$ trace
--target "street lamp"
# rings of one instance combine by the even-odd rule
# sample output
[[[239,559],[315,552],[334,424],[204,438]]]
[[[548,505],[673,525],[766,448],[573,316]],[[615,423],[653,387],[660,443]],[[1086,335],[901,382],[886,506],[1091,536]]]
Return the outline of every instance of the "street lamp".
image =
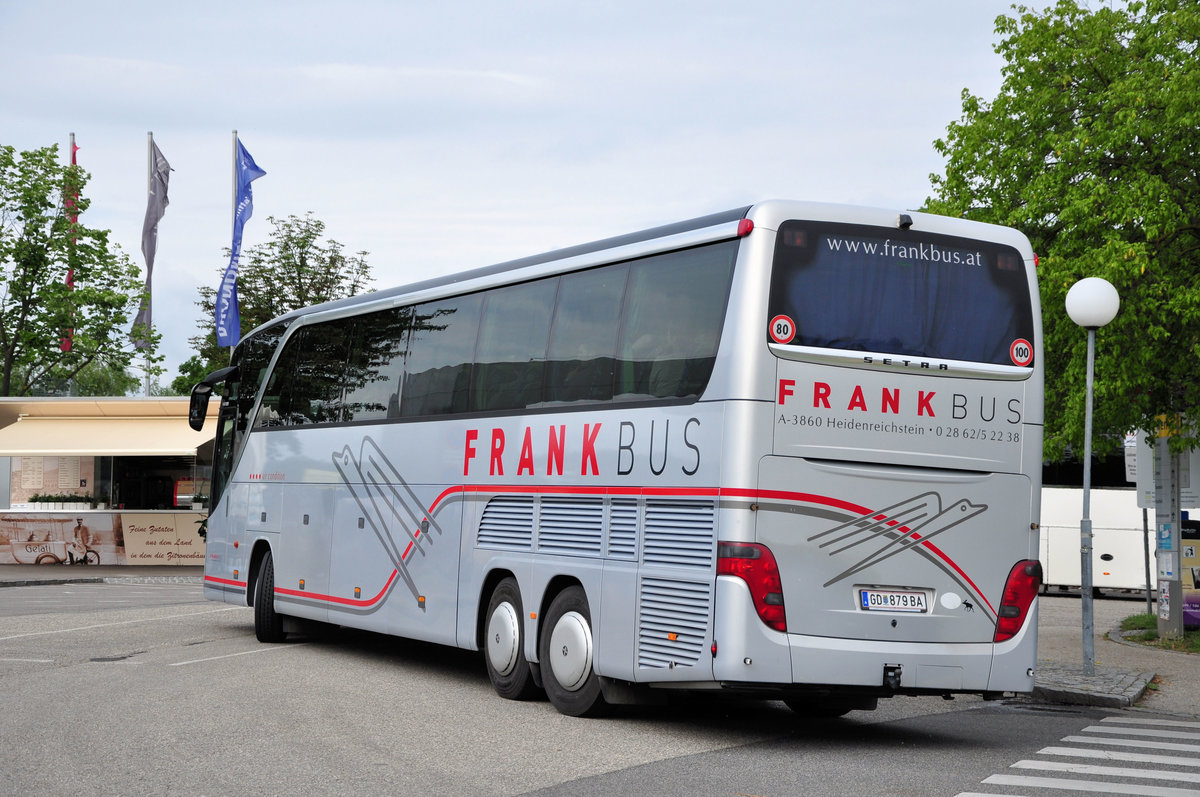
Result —
[[[1094,636],[1092,550],[1092,526],[1090,516],[1091,454],[1095,331],[1113,320],[1119,310],[1120,300],[1115,288],[1104,279],[1091,277],[1078,281],[1069,289],[1065,302],[1067,312],[1073,322],[1087,330],[1086,408],[1085,417],[1083,469],[1083,504],[1081,524],[1081,594],[1083,621],[1083,663],[1085,675],[1094,675]]]

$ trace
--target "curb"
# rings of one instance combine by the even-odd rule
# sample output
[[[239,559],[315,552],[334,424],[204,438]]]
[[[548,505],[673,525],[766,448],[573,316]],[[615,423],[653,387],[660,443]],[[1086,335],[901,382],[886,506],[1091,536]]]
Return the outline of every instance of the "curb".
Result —
[[[1113,708],[1124,708],[1133,706],[1144,696],[1150,682],[1157,676],[1152,672],[1133,672],[1104,668],[1095,668],[1095,675],[1083,675],[1082,665],[1060,665],[1047,662],[1038,662],[1038,676],[1046,676],[1047,682],[1036,683],[1031,696],[1035,700],[1048,703],[1072,705],[1083,705]]]
[[[0,588],[11,587],[44,586],[71,584],[96,584],[100,583],[113,584],[203,584],[203,578],[191,576],[119,576],[89,577],[81,576],[79,577],[47,578],[38,578],[7,580],[0,581]]]

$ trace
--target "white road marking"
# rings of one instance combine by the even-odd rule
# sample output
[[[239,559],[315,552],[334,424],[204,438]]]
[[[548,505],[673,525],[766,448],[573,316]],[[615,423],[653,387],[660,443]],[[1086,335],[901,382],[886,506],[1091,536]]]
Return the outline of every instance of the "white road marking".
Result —
[[[169,666],[175,667],[214,661],[263,652],[294,649],[303,646],[303,643],[283,646],[264,646],[249,650],[228,654],[180,662],[171,663]]]
[[[48,635],[70,633],[125,625],[161,621],[221,612],[241,610],[245,607],[225,607],[223,608],[184,613],[151,618],[104,623],[72,628],[31,632],[0,637],[0,641]]]

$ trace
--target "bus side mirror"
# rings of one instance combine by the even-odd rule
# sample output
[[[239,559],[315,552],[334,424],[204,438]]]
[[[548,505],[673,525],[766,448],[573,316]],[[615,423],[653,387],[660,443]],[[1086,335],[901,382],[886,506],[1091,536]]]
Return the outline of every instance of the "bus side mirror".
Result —
[[[211,373],[193,387],[189,407],[189,425],[193,430],[202,431],[207,412],[208,405],[214,386],[229,379],[236,379],[238,369],[235,365]]]
[[[190,399],[188,421],[191,428],[196,431],[202,431],[206,417],[209,400],[213,390],[213,386],[201,382],[193,387]]]

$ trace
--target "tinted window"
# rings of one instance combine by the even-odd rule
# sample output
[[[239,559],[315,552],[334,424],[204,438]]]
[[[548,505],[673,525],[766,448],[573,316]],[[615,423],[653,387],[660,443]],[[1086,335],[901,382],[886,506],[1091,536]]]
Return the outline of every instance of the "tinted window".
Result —
[[[616,390],[616,398],[685,397],[698,395],[703,389],[711,372],[719,340],[737,246],[736,242],[721,244],[648,258],[632,264],[625,298]]]
[[[479,294],[426,303],[415,307],[413,317],[401,410],[403,416],[433,415],[467,411],[472,366],[481,301]]]
[[[549,403],[561,403],[587,401],[606,401],[612,399],[617,339],[628,266],[619,265],[568,275],[561,278],[557,304],[549,348],[544,400]]]
[[[341,320],[302,327],[288,340],[268,381],[257,425],[286,426],[340,421],[342,389],[349,342],[349,321]]]
[[[404,360],[407,343],[407,333],[412,319],[412,308],[394,308],[386,311],[368,314],[355,319],[350,359],[347,365],[343,417],[345,421],[366,421],[400,417],[400,395],[404,372]]]
[[[283,334],[289,326],[289,322],[281,322],[265,329],[243,340],[238,346],[232,359],[233,364],[238,366],[238,381],[234,383],[226,383],[230,398],[238,402],[238,424],[239,431],[245,427],[248,416],[259,393],[267,373],[267,368]]]
[[[715,361],[738,243],[732,241],[448,299],[305,326],[289,339],[266,386],[257,425],[270,427],[320,423],[361,422],[473,412],[493,412],[569,403],[697,397],[704,389]]]
[[[471,405],[472,410],[489,411],[525,408],[542,402],[542,388],[548,336],[558,280],[546,279],[492,291],[487,294],[478,343],[475,354],[474,380]]]
[[[1032,312],[1023,260],[1015,249],[997,244],[897,229],[791,221],[780,226],[776,247],[770,304],[770,319],[785,314],[793,323],[796,333],[790,344],[797,345],[1012,365],[1014,341],[1033,341]]]

